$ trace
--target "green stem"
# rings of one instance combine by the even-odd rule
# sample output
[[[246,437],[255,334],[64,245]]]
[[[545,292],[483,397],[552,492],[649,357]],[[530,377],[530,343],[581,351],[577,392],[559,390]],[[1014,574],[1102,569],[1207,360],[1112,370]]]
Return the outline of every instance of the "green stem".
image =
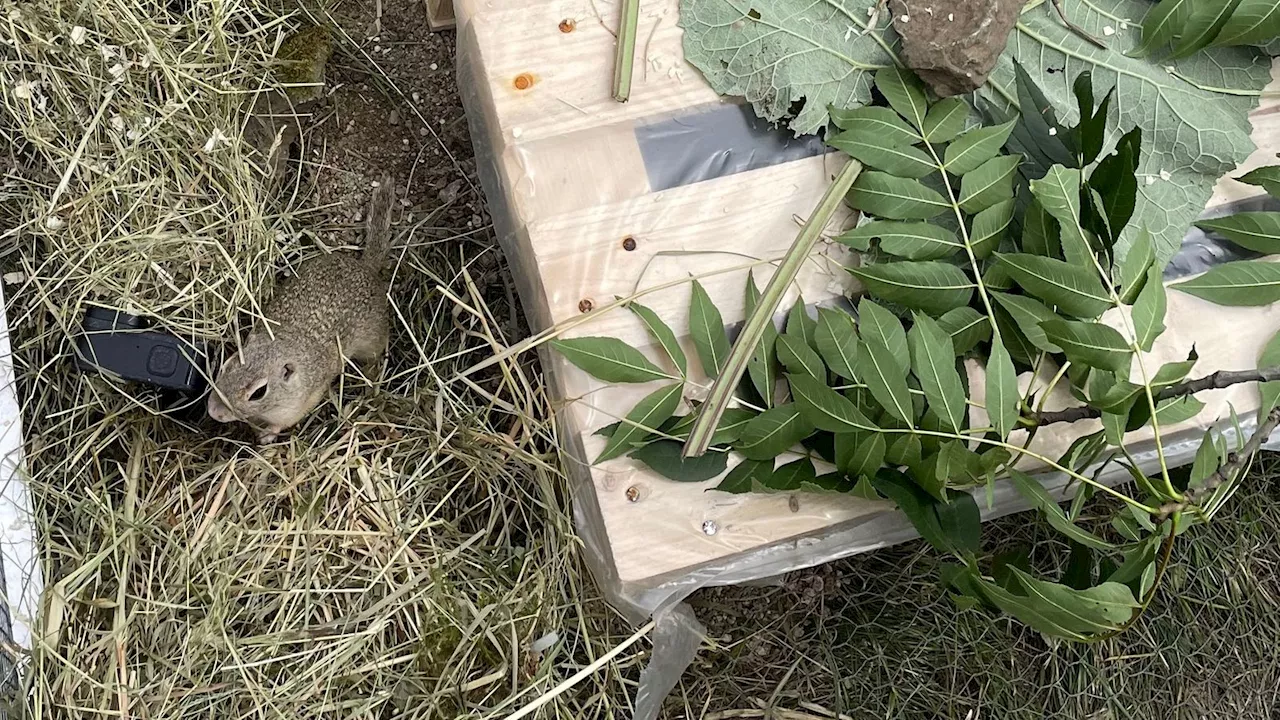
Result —
[[[707,449],[722,416],[734,394],[751,356],[764,333],[767,324],[773,322],[773,317],[783,296],[821,236],[821,232],[842,201],[862,169],[861,163],[850,158],[826,191],[761,295],[754,312],[747,320],[707,398],[692,429],[684,450],[684,457],[700,457]]]
[[[627,102],[630,96],[633,74],[634,59],[638,28],[639,0],[623,0],[619,29],[617,36],[615,66],[612,93],[613,98],[619,102]]]

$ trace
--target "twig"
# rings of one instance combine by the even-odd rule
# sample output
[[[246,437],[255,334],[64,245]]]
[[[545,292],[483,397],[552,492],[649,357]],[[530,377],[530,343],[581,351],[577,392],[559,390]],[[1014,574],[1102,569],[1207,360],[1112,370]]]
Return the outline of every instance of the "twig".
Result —
[[[862,168],[858,161],[850,159],[830,185],[763,292],[752,315],[748,317],[718,375],[691,431],[683,453],[685,457],[698,457],[705,453],[712,437],[764,332],[766,325],[770,323],[782,297],[821,236],[824,227],[860,173]]]
[[[1085,40],[1104,50],[1108,49],[1105,43],[1071,21],[1067,16],[1064,9],[1061,4],[1061,0],[1052,0],[1052,5],[1057,12],[1061,20],[1068,28],[1073,33]]]
[[[1230,453],[1225,463],[1203,481],[1199,487],[1187,491],[1182,502],[1167,504],[1161,507],[1160,519],[1164,519],[1191,506],[1197,498],[1215,491],[1218,487],[1231,480],[1233,475],[1240,471],[1257,453],[1280,423],[1280,406],[1269,413],[1240,451]]]
[[[612,97],[619,102],[628,102],[631,90],[635,50],[638,28],[639,0],[623,0],[618,34]]]
[[[1207,390],[1224,389],[1240,383],[1280,381],[1280,367],[1258,370],[1232,371],[1219,371],[1207,376],[1166,387],[1155,394],[1156,402],[1195,394]],[[1059,411],[1040,413],[1034,418],[1034,427],[1040,427],[1051,424],[1076,422],[1081,420],[1101,417],[1102,413],[1099,409],[1087,406],[1080,406]]]

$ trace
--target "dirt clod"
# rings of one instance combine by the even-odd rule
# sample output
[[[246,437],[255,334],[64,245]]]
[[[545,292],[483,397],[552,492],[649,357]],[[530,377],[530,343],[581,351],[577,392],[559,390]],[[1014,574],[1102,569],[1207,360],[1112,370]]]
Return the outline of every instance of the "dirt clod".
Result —
[[[1008,37],[1026,0],[890,0],[895,28],[902,38],[903,47],[902,58],[939,97],[946,97],[970,92],[982,86],[1004,48]]]

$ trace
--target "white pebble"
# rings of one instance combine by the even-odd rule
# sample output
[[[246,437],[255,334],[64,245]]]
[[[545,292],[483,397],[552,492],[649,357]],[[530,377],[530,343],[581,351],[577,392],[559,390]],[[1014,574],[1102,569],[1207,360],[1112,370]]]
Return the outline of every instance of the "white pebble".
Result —
[[[1114,35],[1116,31],[1113,27],[1108,25],[1109,26],[1104,26],[1103,30],[1103,34],[1108,37]]]
[[[953,13],[949,13],[948,16],[948,21],[954,21],[954,15]]]
[[[118,115],[114,115],[110,118],[109,122],[112,128],[118,132],[122,132],[125,130],[126,124],[123,118]]]
[[[1159,175],[1161,180],[1167,181],[1171,180],[1171,173],[1166,170],[1160,170]]]
[[[47,229],[56,230],[64,227],[65,223],[61,218],[55,215],[50,215],[45,220],[45,225]]]
[[[1145,179],[1145,184],[1149,186],[1154,184],[1157,179],[1153,176],[1148,175]]]
[[[14,271],[3,275],[3,279],[4,283],[12,285],[21,283],[26,281],[27,275],[23,272]]]
[[[15,98],[24,99],[29,99],[33,96],[33,91],[36,87],[37,83],[33,81],[28,81],[24,80],[16,84],[13,89],[12,93]]]
[[[429,65],[429,69],[434,71],[438,69],[438,64],[433,62]]]
[[[910,19],[908,15],[904,14],[904,15],[900,16],[899,20],[903,23],[908,23]]]
[[[520,138],[523,134],[522,128],[518,127],[513,127],[511,133],[513,138]]]
[[[1051,127],[1050,127],[1047,133],[1051,136],[1056,136],[1057,132],[1057,128]]]
[[[533,641],[530,645],[530,650],[534,653],[540,654],[549,649],[558,642],[559,636],[557,632],[552,631]]]
[[[85,41],[87,30],[84,26],[76,26],[71,30],[69,38],[72,43],[76,45],[82,45]]]
[[[421,98],[420,93],[416,92],[412,92],[412,98],[415,103],[421,102]]]
[[[379,45],[375,45],[374,50],[375,54],[376,53],[382,52],[382,47]]]

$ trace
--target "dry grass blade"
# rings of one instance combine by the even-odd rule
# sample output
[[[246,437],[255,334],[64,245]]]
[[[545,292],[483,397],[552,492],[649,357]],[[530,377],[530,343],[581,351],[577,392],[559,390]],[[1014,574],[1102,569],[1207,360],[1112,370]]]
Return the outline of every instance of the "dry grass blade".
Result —
[[[8,294],[32,490],[48,592],[42,641],[26,661],[22,714],[31,717],[243,718],[252,717],[489,717],[532,700],[603,655],[630,634],[586,585],[539,375],[526,361],[503,360],[461,382],[449,382],[467,363],[508,345],[509,314],[496,272],[477,280],[468,269],[496,253],[486,237],[458,244],[478,231],[416,226],[406,239],[392,294],[396,325],[387,366],[375,383],[352,372],[323,408],[284,443],[261,449],[203,417],[202,407],[173,408],[169,398],[71,370],[72,335],[91,299],[157,318],[174,332],[212,342],[239,334],[284,264],[316,251],[317,223],[339,223],[311,205],[305,185],[276,198],[241,136],[248,100],[271,83],[274,48],[304,17],[261,0],[222,3],[107,0],[89,5],[33,0],[4,4],[0,40],[0,227],[5,228],[4,271],[25,276]],[[622,658],[546,704],[541,718],[605,717],[639,668]],[[552,632],[560,639],[538,653],[530,644]],[[388,0],[383,6],[405,16],[409,0]],[[339,57],[360,57],[363,49],[346,47]],[[442,289],[466,306],[457,311]]]

